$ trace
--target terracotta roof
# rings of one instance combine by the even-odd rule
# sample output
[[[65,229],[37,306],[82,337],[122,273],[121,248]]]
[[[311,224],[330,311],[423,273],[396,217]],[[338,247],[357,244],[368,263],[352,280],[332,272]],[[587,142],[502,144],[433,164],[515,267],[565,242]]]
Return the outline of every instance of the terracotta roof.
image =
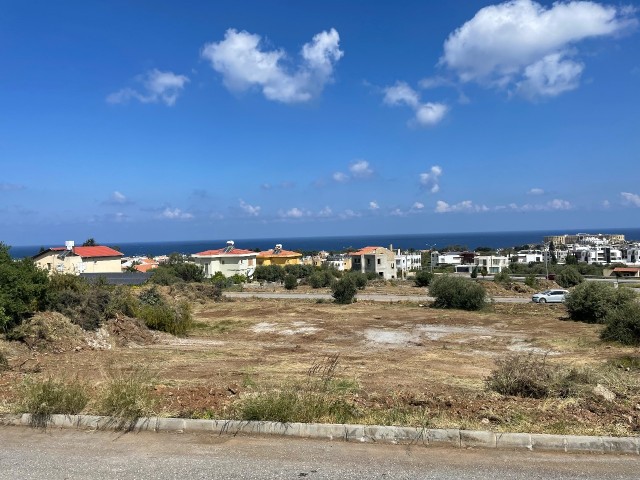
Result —
[[[639,271],[640,269],[640,268],[636,267],[617,267],[612,270],[615,272],[630,272],[635,273]]]
[[[367,246],[357,251],[349,253],[349,255],[353,255],[353,256],[366,254],[370,254],[375,253],[376,250],[384,247],[371,246]]]
[[[124,254],[109,247],[105,246],[81,246],[79,247],[74,247],[73,253],[80,256],[84,258],[101,257],[108,257],[123,256]]]
[[[297,252],[280,249],[278,252],[274,252],[275,249],[271,249],[269,250],[260,252],[256,255],[259,257],[301,257],[302,255],[301,253]]]
[[[143,273],[155,268],[157,268],[158,264],[156,263],[147,263],[143,264],[137,265],[134,266],[135,270],[136,270]]]
[[[227,252],[227,248],[222,248],[220,249],[203,251],[192,255],[195,256],[205,256],[228,255],[247,255],[256,254],[256,252],[251,251],[242,249],[234,248]]]

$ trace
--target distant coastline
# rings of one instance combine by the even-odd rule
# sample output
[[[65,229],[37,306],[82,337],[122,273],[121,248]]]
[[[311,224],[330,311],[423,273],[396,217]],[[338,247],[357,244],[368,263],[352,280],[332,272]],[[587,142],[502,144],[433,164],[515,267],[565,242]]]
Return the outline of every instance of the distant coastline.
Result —
[[[371,245],[408,249],[427,249],[434,245],[436,249],[449,245],[462,245],[472,249],[483,246],[494,248],[512,247],[518,245],[542,243],[544,236],[579,232],[573,230],[549,230],[502,232],[436,233],[414,234],[353,235],[317,237],[263,238],[244,239],[240,238],[229,238],[210,240],[151,242],[101,242],[111,246],[118,246],[126,256],[143,255],[151,255],[155,256],[175,252],[191,254],[210,249],[224,246],[227,240],[234,240],[238,247],[248,249],[258,248],[262,250],[273,248],[276,243],[282,244],[286,249],[307,251],[316,250],[339,251],[349,247],[358,248]],[[582,229],[579,233],[619,233],[625,235],[626,240],[640,240],[640,228],[609,228],[605,229]],[[15,258],[36,255],[41,246],[12,246],[10,253]],[[45,247],[62,246],[66,238],[57,245],[41,245]],[[85,240],[75,238],[77,244]]]

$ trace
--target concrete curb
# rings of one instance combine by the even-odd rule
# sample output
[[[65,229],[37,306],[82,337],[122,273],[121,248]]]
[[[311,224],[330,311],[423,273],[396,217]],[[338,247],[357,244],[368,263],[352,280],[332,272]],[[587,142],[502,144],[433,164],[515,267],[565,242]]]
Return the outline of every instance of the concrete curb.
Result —
[[[112,417],[85,415],[51,415],[46,424],[47,427],[89,430],[126,431],[138,432],[205,433],[217,435],[268,435],[304,438],[376,443],[411,444],[464,448],[479,448],[577,453],[621,454],[640,455],[640,437],[614,437],[558,435],[518,433],[501,433],[453,429],[427,429],[410,427],[291,423],[285,423],[262,421],[206,420],[155,417],[141,418],[131,424]],[[0,415],[0,426],[43,426],[30,414],[16,415]]]

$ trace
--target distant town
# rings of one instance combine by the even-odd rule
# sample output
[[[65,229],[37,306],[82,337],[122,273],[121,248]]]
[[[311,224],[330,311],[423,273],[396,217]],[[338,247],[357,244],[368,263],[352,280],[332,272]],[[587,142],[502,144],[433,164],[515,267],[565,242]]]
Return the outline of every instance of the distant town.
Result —
[[[370,246],[338,252],[321,251],[305,252],[286,250],[282,244],[276,244],[273,248],[263,251],[247,250],[235,245],[231,240],[218,248],[183,256],[181,260],[201,267],[206,279],[221,274],[226,277],[242,276],[251,279],[257,267],[274,265],[278,266],[297,265],[331,268],[341,271],[356,271],[374,275],[386,280],[411,277],[415,272],[425,268],[435,271],[471,275],[480,271],[482,275],[495,275],[507,268],[519,265],[563,265],[569,263],[601,266],[603,276],[640,277],[640,242],[626,240],[623,234],[575,234],[545,236],[540,244],[515,246],[509,248],[495,249],[481,246],[470,252],[464,246],[452,245],[439,249],[407,250],[395,249],[391,246]],[[153,257],[141,256],[128,257],[114,248],[97,244],[92,239],[77,247],[74,241],[66,241],[65,245],[44,249],[33,257],[36,265],[52,274],[61,273],[84,275],[139,273],[148,274],[177,254],[167,254]]]

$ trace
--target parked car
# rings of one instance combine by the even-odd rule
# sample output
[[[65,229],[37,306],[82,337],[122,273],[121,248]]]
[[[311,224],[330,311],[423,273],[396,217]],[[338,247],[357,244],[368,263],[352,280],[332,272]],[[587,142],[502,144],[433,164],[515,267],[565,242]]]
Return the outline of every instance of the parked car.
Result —
[[[567,290],[561,290],[548,290],[543,292],[537,293],[532,296],[532,301],[536,303],[561,303],[565,302],[566,298],[569,293]]]

